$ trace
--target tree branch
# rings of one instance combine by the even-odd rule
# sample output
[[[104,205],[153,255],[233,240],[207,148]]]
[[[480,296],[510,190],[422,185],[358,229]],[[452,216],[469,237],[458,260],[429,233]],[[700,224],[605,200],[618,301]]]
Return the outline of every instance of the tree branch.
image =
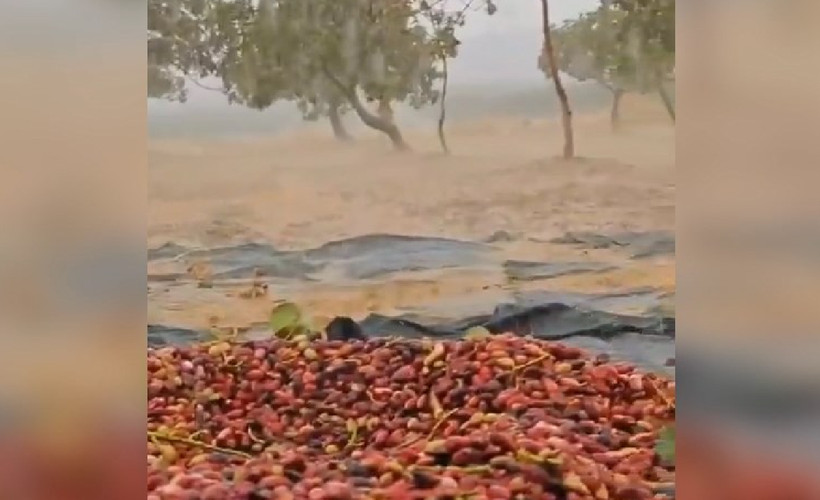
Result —
[[[347,86],[330,71],[328,69],[326,65],[322,63],[321,70],[325,77],[335,86],[348,98],[354,94],[353,86]]]
[[[217,88],[208,86],[203,84],[196,79],[186,74],[185,76],[187,80],[199,87],[206,90],[224,93],[224,89]]]

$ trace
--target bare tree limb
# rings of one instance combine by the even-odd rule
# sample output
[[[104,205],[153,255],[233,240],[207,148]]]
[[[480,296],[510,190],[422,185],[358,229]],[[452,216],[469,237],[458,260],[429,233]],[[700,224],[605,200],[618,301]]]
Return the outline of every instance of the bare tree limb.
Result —
[[[206,90],[224,93],[224,89],[212,87],[203,84],[198,80],[187,74],[185,76],[188,81],[201,88]]]

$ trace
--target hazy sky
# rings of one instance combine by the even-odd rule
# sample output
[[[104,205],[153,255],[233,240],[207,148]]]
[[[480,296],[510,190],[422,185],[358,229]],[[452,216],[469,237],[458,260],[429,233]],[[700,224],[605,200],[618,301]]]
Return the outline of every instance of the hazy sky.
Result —
[[[461,33],[463,43],[459,57],[452,63],[452,79],[454,83],[478,83],[517,84],[529,82],[538,83],[543,82],[543,76],[535,67],[542,43],[541,6],[539,0],[497,0],[498,10],[492,17],[476,12],[469,18]],[[550,5],[550,14],[552,23],[559,23],[566,19],[576,17],[582,12],[594,9],[599,4],[599,0],[551,0]]]
[[[523,86],[528,84],[537,85],[543,83],[543,76],[536,68],[537,57],[542,43],[541,26],[541,6],[539,0],[497,0],[498,10],[492,17],[480,12],[472,13],[465,27],[461,28],[460,35],[463,42],[459,56],[451,63],[450,77],[452,85],[489,84],[504,86]],[[550,0],[550,15],[553,23],[559,23],[566,19],[575,17],[582,12],[594,9],[599,4],[599,0]],[[211,106],[226,103],[222,95],[193,86],[186,106]],[[150,99],[149,110],[169,109],[181,105]]]

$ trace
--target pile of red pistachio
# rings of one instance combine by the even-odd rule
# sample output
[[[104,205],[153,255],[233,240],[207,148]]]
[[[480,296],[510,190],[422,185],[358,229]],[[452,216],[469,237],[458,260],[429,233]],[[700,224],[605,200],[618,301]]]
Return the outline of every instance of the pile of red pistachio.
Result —
[[[674,467],[655,453],[659,432],[675,420],[675,382],[562,344],[506,335],[451,341],[377,339],[362,341],[264,341],[240,343],[216,342],[184,348],[165,348],[148,351],[148,499],[306,499],[315,500],[376,499],[393,500],[412,499],[591,499],[600,500],[669,498],[674,485]]]

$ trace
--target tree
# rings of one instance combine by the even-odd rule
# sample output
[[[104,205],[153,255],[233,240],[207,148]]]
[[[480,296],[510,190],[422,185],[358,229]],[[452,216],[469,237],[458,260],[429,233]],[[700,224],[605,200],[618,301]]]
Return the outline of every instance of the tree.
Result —
[[[261,3],[237,43],[227,54],[225,66],[221,72],[224,85],[231,99],[255,107],[266,107],[278,99],[295,100],[307,118],[341,109],[342,102],[351,107],[365,124],[386,134],[397,149],[407,149],[407,144],[391,116],[384,113],[391,102],[405,102],[416,108],[434,101],[437,96],[432,84],[438,76],[431,57],[431,40],[425,29],[412,23],[415,11],[409,1],[395,2],[388,0],[269,0]],[[364,101],[379,101],[382,114],[375,114],[365,106]]]
[[[342,114],[341,110],[343,106],[342,100],[330,100],[328,103],[328,116],[335,138],[342,142],[351,142],[352,137],[347,130],[341,118]]]
[[[548,0],[541,0],[542,12],[542,25],[544,40],[544,50],[552,81],[554,82],[555,89],[558,96],[562,112],[562,125],[564,136],[563,158],[570,159],[574,157],[574,141],[572,125],[572,115],[566,92],[561,81],[551,34],[551,28],[549,18],[549,13]]]
[[[604,5],[610,5],[624,12],[623,22],[617,35],[619,42],[627,44],[635,62],[635,71],[637,84],[642,89],[651,89],[658,92],[671,119],[675,121],[675,112],[674,103],[665,85],[674,81],[675,57],[675,0],[603,0]]]
[[[556,51],[558,69],[579,81],[593,80],[610,91],[613,95],[610,118],[613,129],[617,128],[620,116],[619,109],[621,99],[624,93],[636,90],[634,62],[623,44],[616,37],[624,12],[602,6],[595,11],[582,14],[576,19],[565,22],[562,26],[552,29],[553,40]],[[550,79],[550,73],[543,50],[538,60],[539,69]]]
[[[449,9],[444,0],[149,0],[149,96],[185,100],[186,83],[201,85],[199,79],[216,76],[222,80],[222,91],[230,102],[261,110],[281,101],[294,101],[306,120],[328,116],[338,138],[348,138],[340,117],[348,110],[354,111],[365,124],[387,135],[397,149],[406,149],[407,145],[393,117],[392,103],[402,102],[416,108],[436,103],[446,91],[446,61],[457,54],[456,27],[464,25],[465,13],[472,4],[481,5],[490,13],[496,11],[492,0],[459,0],[458,9]],[[439,131],[443,146],[444,103],[442,99]],[[378,103],[375,114],[365,107],[365,103]],[[441,93],[435,87],[440,79],[443,83]]]
[[[344,97],[327,81],[322,78],[307,82],[301,79],[301,75],[284,64],[286,52],[291,45],[300,43],[297,32],[286,24],[287,17],[282,15],[287,8],[282,8],[278,2],[263,0],[246,9],[234,12],[235,16],[220,24],[217,29],[226,41],[224,51],[219,54],[214,75],[221,77],[223,89],[230,103],[237,103],[254,109],[265,110],[277,102],[286,101],[294,102],[305,120],[314,121],[322,117],[328,117],[336,138],[343,141],[352,139],[342,121],[342,115],[349,109],[345,104]],[[224,4],[229,2],[213,2],[219,4]]]
[[[306,120],[315,120],[323,116],[328,116],[336,138],[349,141],[350,136],[344,127],[341,117],[349,108],[340,93],[328,83],[322,87],[316,85],[306,86],[296,79],[288,77],[286,68],[278,66],[274,49],[279,41],[267,22],[276,4],[270,1],[232,0],[148,0],[148,97],[184,102],[187,98],[187,84],[190,83],[225,94],[229,103],[235,103],[263,111],[278,101],[294,101]],[[201,78],[216,77],[222,80],[221,88],[208,87],[200,83]]]
[[[187,99],[185,80],[187,73],[204,54],[207,49],[200,42],[203,37],[203,27],[208,24],[202,21],[208,14],[205,5],[198,3],[191,5],[178,0],[149,0],[147,6],[147,77],[148,97],[183,102]]]
[[[456,29],[465,25],[467,12],[471,10],[484,10],[489,15],[493,15],[497,9],[495,3],[491,0],[476,1],[472,0],[466,0],[456,9],[449,9],[446,0],[439,0],[432,3],[425,0],[421,0],[418,7],[418,13],[430,27],[433,33],[433,54],[436,60],[441,66],[441,75],[442,83],[439,101],[439,117],[437,123],[437,131],[440,144],[444,153],[448,155],[450,151],[447,143],[444,128],[446,117],[446,101],[449,77],[448,66],[448,59],[456,57],[460,42],[456,36]]]
[[[618,124],[620,99],[625,92],[659,92],[666,108],[674,121],[674,106],[665,86],[674,73],[674,2],[670,0],[613,0],[603,2],[599,8],[552,29],[559,70],[581,81],[594,80],[610,90],[614,94],[610,116],[614,129]],[[539,58],[539,67],[549,79],[550,73],[544,51]]]

